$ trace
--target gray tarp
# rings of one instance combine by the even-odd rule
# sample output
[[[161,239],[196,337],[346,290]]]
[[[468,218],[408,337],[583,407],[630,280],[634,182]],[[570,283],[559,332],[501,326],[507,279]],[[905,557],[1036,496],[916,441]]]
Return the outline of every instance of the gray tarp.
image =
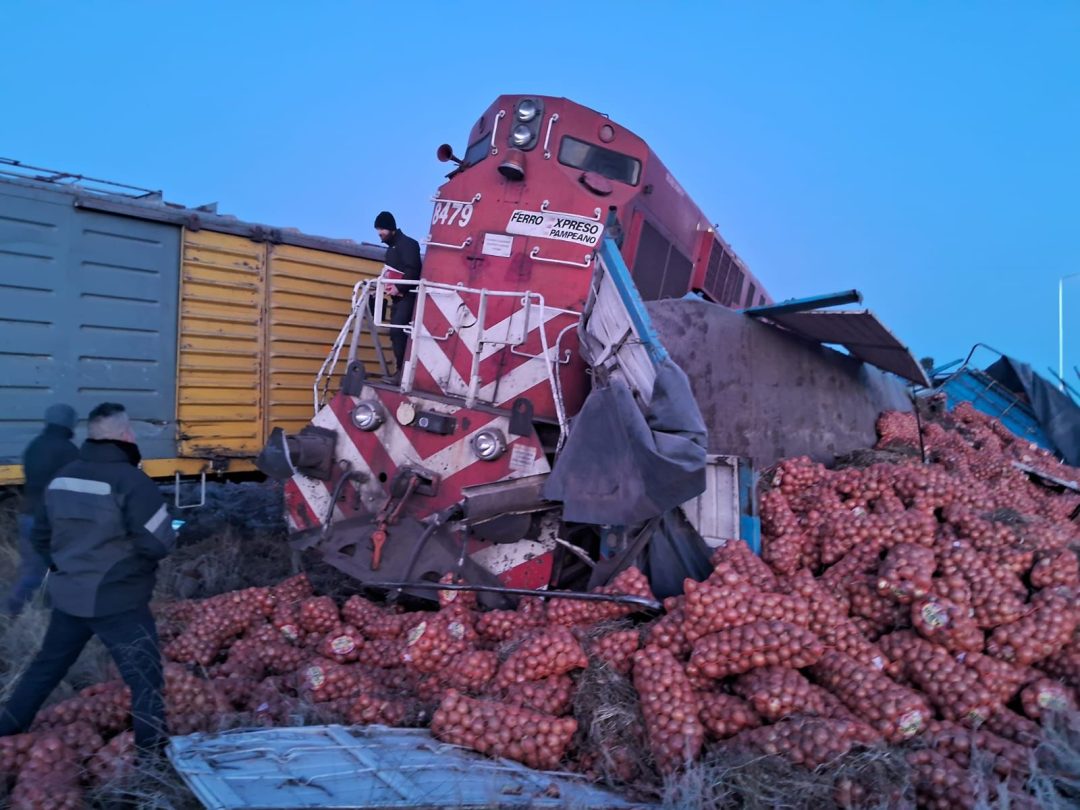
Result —
[[[1080,408],[1064,393],[1035,373],[1029,365],[1008,357],[1004,356],[984,371],[1014,393],[1025,395],[1041,426],[1067,464],[1080,467]]]
[[[614,378],[606,387],[595,387],[574,420],[565,447],[557,459],[544,491],[545,498],[562,502],[565,521],[605,525],[631,526],[656,517],[700,495],[705,490],[706,429],[685,373],[670,359],[658,365],[649,411],[644,415],[626,384]]]
[[[685,579],[690,578],[700,582],[705,580],[713,569],[709,562],[711,550],[680,510],[674,510],[664,515],[652,536],[646,551],[643,569],[647,576],[654,595],[660,599],[682,594]]]

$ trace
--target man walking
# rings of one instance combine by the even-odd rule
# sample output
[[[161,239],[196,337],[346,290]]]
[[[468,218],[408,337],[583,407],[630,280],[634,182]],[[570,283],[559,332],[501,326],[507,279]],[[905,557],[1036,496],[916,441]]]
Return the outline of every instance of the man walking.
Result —
[[[23,455],[23,467],[26,480],[21,512],[18,517],[18,544],[19,562],[18,577],[6,604],[7,613],[11,616],[18,615],[40,586],[46,574],[47,564],[30,543],[35,511],[41,501],[45,488],[59,469],[77,458],[79,452],[71,440],[76,420],[76,412],[67,404],[54,404],[45,410],[45,429],[29,443]]]
[[[416,281],[420,279],[422,269],[419,243],[398,230],[394,216],[389,211],[382,211],[376,217],[374,226],[381,241],[387,245],[386,264],[402,274],[403,280]],[[405,326],[411,323],[415,307],[417,289],[415,285],[402,285],[392,296],[390,323],[395,326]],[[408,336],[402,328],[391,329],[391,338],[396,366],[395,372],[387,381],[397,385],[401,382]]]
[[[122,405],[104,402],[89,413],[88,439],[80,449],[78,459],[62,468],[48,486],[35,517],[32,543],[51,568],[47,590],[54,606],[41,648],[0,713],[0,737],[25,731],[46,699],[66,674],[92,636],[97,635],[108,649],[131,693],[135,743],[140,755],[158,752],[166,741],[162,664],[155,622],[149,607],[158,564],[172,549],[175,537],[164,500],[154,482],[137,468],[140,458],[129,419]]]

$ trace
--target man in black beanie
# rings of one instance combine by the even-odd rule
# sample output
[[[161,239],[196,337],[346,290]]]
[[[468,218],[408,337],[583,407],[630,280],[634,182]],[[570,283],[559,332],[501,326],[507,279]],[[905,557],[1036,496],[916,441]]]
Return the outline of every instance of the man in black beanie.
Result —
[[[78,457],[78,451],[72,440],[76,419],[76,412],[68,404],[56,403],[45,409],[45,429],[28,445],[23,456],[25,483],[22,509],[18,518],[19,538],[18,542],[19,560],[18,579],[6,603],[6,612],[12,616],[18,615],[43,583],[47,570],[47,563],[31,544],[35,512],[42,501],[45,489],[58,470]]]
[[[374,226],[381,241],[387,245],[385,264],[402,273],[404,281],[418,281],[422,270],[419,243],[398,230],[395,219],[390,212],[381,211],[375,219]],[[392,297],[390,322],[397,327],[411,324],[416,300],[416,285],[402,285]],[[395,373],[387,380],[397,386],[401,381],[408,336],[402,329],[392,329],[391,338],[396,365]]]

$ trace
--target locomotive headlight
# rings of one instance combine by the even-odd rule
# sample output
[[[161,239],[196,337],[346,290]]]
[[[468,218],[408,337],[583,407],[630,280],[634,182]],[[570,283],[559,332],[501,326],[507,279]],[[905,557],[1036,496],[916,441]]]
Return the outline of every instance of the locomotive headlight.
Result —
[[[537,116],[538,108],[536,102],[531,99],[524,99],[519,105],[517,111],[517,118],[524,123],[530,121]]]
[[[501,431],[494,429],[487,429],[476,434],[471,441],[472,447],[478,458],[485,461],[493,461],[499,458],[506,450],[506,440]]]
[[[511,133],[510,139],[512,144],[518,147],[522,147],[529,143],[533,136],[531,129],[526,124],[519,124],[514,127]]]
[[[367,400],[361,400],[352,411],[351,417],[353,424],[362,431],[375,431],[385,420],[385,413],[382,407],[378,402]]]

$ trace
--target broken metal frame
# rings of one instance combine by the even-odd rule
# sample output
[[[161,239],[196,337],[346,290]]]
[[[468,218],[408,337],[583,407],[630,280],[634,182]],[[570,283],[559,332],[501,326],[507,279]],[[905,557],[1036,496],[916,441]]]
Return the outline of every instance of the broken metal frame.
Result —
[[[558,598],[579,601],[608,602],[627,605],[653,611],[660,611],[663,607],[659,601],[633,595],[613,595],[594,593],[563,591],[550,591],[467,584],[441,583],[424,580],[419,581],[381,582],[368,581],[364,582],[365,587],[389,590],[400,590],[411,589],[439,591],[443,590],[501,594],[505,595],[544,598]]]
[[[863,298],[861,293],[856,289],[849,290],[809,297],[788,299],[782,302],[743,309],[741,313],[755,318],[809,311],[830,307],[862,302]]]

